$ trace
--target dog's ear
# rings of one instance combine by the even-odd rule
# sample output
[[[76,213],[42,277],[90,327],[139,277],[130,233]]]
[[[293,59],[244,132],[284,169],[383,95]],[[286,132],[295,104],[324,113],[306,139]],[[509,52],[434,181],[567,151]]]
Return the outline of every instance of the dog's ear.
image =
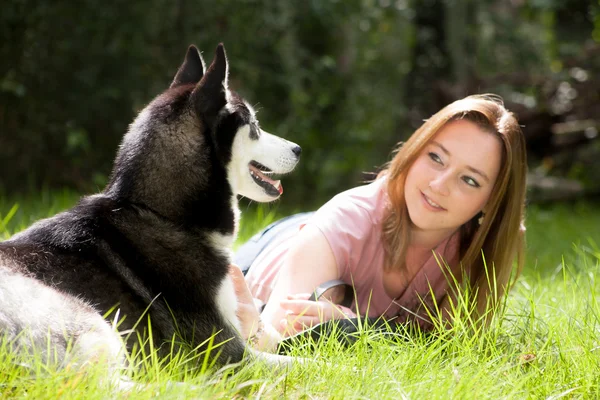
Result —
[[[178,70],[170,86],[170,88],[184,84],[198,83],[204,75],[205,68],[205,64],[199,51],[194,45],[190,45],[183,63]]]
[[[210,125],[218,113],[226,104],[228,72],[228,62],[223,44],[221,42],[217,47],[213,61],[204,75],[192,93],[192,97],[197,111],[202,118],[206,119]]]

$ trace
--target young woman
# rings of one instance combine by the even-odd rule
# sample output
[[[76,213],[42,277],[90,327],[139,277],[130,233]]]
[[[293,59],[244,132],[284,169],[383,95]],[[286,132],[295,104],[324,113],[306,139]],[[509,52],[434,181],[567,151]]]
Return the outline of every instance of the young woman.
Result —
[[[497,301],[509,287],[515,261],[517,276],[521,268],[524,237],[523,224],[527,166],[524,136],[516,119],[504,106],[500,98],[493,95],[475,95],[453,102],[426,121],[399,149],[385,170],[371,183],[340,193],[314,213],[297,215],[277,223],[256,236],[239,250],[237,261],[251,265],[244,279],[239,269],[231,268],[240,302],[238,312],[244,331],[262,349],[272,349],[281,338],[326,320],[357,316],[383,316],[401,322],[415,322],[427,329],[437,309],[442,310],[443,318],[451,319],[449,311],[457,298],[457,291],[468,283],[475,294],[475,313],[481,316],[496,309]],[[350,307],[340,306],[341,293],[333,293],[328,300],[308,300],[317,287],[333,280],[340,280],[354,288],[354,299]],[[256,299],[265,304],[261,315],[253,303]],[[249,261],[247,255],[249,250],[255,252]]]

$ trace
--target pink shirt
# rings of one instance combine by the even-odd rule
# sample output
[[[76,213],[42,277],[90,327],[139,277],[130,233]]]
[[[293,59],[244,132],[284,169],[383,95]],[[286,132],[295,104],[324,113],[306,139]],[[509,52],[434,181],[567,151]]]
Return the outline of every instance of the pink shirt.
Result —
[[[338,194],[318,210],[307,223],[315,226],[324,234],[334,254],[338,269],[338,278],[354,286],[358,303],[358,309],[361,315],[393,317],[401,312],[401,307],[411,310],[416,310],[420,304],[419,296],[426,296],[432,286],[438,301],[442,298],[447,289],[445,277],[433,256],[428,260],[399,298],[393,299],[387,295],[383,285],[384,252],[381,240],[382,219],[387,205],[386,179],[378,179],[372,183],[354,188]],[[254,297],[262,301],[267,302],[292,240],[302,227],[297,230],[289,230],[272,242],[254,261],[246,277],[247,282]],[[449,262],[455,262],[459,236],[455,234],[437,247],[435,251]]]

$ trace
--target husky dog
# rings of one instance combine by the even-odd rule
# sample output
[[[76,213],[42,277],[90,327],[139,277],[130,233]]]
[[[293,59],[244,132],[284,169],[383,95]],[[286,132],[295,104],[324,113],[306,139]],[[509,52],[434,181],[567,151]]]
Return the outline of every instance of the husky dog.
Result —
[[[282,185],[272,176],[292,172],[302,151],[298,145],[270,134],[261,129],[251,106],[228,87],[228,59],[221,43],[208,70],[196,46],[191,46],[170,87],[143,109],[131,125],[120,146],[108,185],[101,193],[85,197],[72,209],[36,223],[26,230],[0,244],[0,332],[18,351],[45,350],[50,342],[52,352],[60,357],[71,354],[86,362],[104,358],[121,366],[124,360],[124,347],[118,333],[103,317],[116,309],[121,318],[119,330],[135,330],[147,333],[149,318],[154,344],[173,341],[174,336],[201,350],[206,348],[206,342],[214,335],[213,344],[221,343],[215,356],[219,364],[241,361],[246,349],[236,314],[236,296],[227,272],[232,259],[231,249],[239,221],[238,194],[260,202],[274,201],[283,193]]]

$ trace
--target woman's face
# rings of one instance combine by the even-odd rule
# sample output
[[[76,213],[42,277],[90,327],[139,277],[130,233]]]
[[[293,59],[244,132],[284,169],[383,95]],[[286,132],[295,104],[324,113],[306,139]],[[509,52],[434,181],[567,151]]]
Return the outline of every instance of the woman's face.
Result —
[[[473,122],[466,120],[456,120],[445,125],[424,148],[408,171],[405,182],[405,199],[412,225],[413,233],[425,241],[442,239],[447,237],[485,208],[497,178],[500,168],[502,145],[499,139],[492,134],[483,130]]]

